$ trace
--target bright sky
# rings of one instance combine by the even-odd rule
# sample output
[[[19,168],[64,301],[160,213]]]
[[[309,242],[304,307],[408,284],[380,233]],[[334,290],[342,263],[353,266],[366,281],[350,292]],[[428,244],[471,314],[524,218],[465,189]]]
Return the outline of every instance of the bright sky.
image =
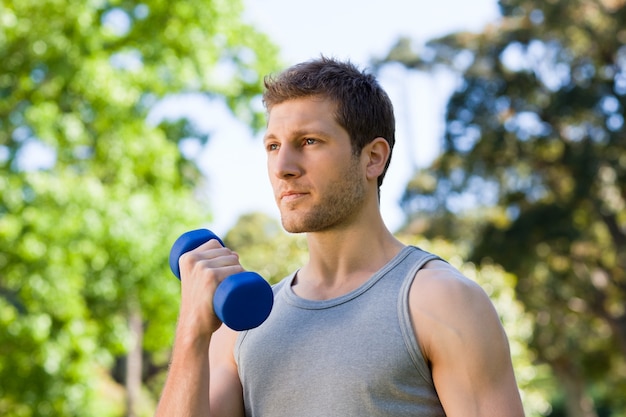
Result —
[[[411,0],[318,0],[314,2],[301,2],[290,0],[245,0],[247,19],[269,35],[280,47],[283,58],[289,65],[323,55],[349,60],[362,67],[366,67],[371,57],[383,57],[400,36],[407,36],[419,44],[429,39],[458,30],[480,31],[484,25],[498,18],[497,0],[441,0],[437,1]],[[278,218],[265,168],[265,157],[260,138],[252,138],[248,129],[234,121],[226,111],[218,106],[209,106],[199,122],[212,133],[209,144],[199,157],[209,180],[210,209],[214,220],[205,226],[222,235],[232,227],[240,215],[254,211],[261,211]],[[379,80],[394,102],[397,122],[397,142],[390,168],[382,188],[381,207],[387,225],[393,231],[400,227],[404,220],[397,204],[415,165],[424,166],[437,154],[445,102],[453,84],[449,78],[424,75],[413,75],[397,69],[386,71]]]

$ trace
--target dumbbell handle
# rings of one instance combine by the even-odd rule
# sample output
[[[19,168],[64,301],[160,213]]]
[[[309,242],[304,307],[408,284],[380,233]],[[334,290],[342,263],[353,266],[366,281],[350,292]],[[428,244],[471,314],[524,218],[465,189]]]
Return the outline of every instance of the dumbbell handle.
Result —
[[[273,306],[273,292],[269,283],[258,274],[253,272],[241,272],[228,277],[220,283],[215,292],[213,299],[214,311],[223,323],[232,329],[238,331],[251,329],[257,327],[267,319]],[[176,278],[181,279],[179,261],[180,256],[187,252],[195,249],[206,242],[215,239],[223,246],[225,246],[221,239],[208,229],[197,229],[185,233],[178,238],[173,245],[169,257],[169,265]]]

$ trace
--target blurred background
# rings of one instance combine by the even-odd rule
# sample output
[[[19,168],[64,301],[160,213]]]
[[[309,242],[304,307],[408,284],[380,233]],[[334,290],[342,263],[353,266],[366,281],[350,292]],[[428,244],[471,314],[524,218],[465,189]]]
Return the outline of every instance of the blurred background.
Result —
[[[179,285],[166,264],[172,242],[185,230],[209,226],[240,254],[244,266],[275,282],[299,266],[307,255],[302,237],[283,233],[266,176],[261,141],[265,120],[260,98],[263,76],[322,54],[348,60],[376,74],[395,104],[399,139],[380,203],[387,223],[401,241],[438,253],[482,285],[493,300],[510,339],[516,374],[528,416],[607,417],[626,416],[626,136],[623,113],[626,102],[626,0],[380,1],[318,1],[313,4],[274,0],[193,0],[166,2],[158,0],[0,0],[0,416],[151,416],[165,379],[179,304]]]

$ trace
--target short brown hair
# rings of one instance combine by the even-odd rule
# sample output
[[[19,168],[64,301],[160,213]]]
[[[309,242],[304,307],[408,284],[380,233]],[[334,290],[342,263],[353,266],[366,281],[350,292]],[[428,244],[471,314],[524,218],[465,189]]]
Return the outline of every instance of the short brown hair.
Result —
[[[374,76],[359,69],[348,61],[344,62],[323,56],[319,58],[294,65],[276,76],[267,76],[264,81],[265,89],[263,96],[263,103],[269,112],[273,106],[292,99],[316,96],[328,98],[337,104],[335,119],[349,134],[354,154],[359,156],[364,146],[377,137],[383,137],[388,143],[392,151],[395,143],[395,118],[391,101]],[[378,185],[381,185],[391,159],[391,153],[384,170],[378,179]]]

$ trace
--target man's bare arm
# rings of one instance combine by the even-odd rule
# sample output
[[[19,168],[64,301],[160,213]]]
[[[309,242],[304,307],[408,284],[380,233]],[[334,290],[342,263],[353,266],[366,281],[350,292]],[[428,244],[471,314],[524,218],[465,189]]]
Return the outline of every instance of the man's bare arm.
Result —
[[[523,417],[524,413],[512,366],[508,341],[495,309],[485,292],[474,282],[464,277],[452,267],[440,261],[434,261],[417,275],[410,294],[411,312],[416,333],[425,356],[430,363],[435,386],[448,417]]]
[[[223,325],[214,335],[210,348],[209,360],[211,372],[210,377],[210,408],[212,417],[243,417],[244,415],[242,386],[239,377],[238,369],[234,357],[234,349],[238,333]]]
[[[212,299],[216,288],[223,279],[232,274],[243,271],[236,254],[212,240],[181,256],[179,262],[181,274],[181,306],[170,368],[155,417],[196,416],[208,417],[239,416],[234,410],[243,410],[241,388],[232,354],[236,333],[222,326],[225,330],[217,330],[222,324],[213,312]],[[210,389],[220,393],[222,397],[210,395]],[[209,359],[210,352],[216,357],[213,361]],[[228,359],[229,345],[230,345],[230,360]],[[211,377],[214,382],[210,384]]]
[[[208,351],[210,340],[202,341],[193,340],[185,335],[183,329],[179,329],[174,346],[172,358],[165,386],[157,408],[156,417],[191,416],[200,416],[205,417],[209,416],[209,368]]]

